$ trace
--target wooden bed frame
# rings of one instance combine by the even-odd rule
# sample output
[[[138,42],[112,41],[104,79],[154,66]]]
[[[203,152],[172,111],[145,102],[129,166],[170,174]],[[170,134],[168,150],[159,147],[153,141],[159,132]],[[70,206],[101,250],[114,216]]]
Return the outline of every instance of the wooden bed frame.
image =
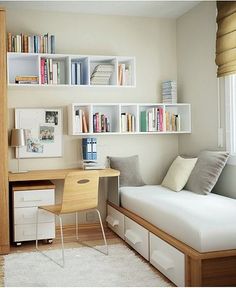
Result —
[[[177,249],[184,253],[185,257],[185,286],[236,286],[236,249],[232,250],[228,250],[212,252],[201,253],[166,233],[142,218],[137,215],[126,209],[116,205],[108,201],[108,204],[120,212],[145,228],[165,241]]]

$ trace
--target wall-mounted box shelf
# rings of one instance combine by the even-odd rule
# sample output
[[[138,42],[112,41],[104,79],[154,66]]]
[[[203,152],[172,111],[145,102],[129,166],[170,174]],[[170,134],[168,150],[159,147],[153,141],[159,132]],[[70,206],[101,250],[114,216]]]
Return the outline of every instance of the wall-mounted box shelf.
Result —
[[[47,86],[68,87],[76,87],[80,86],[87,87],[136,87],[136,78],[135,57],[111,56],[78,55],[62,54],[51,54],[29,53],[24,53],[8,52],[7,55],[8,87],[43,87]],[[37,82],[21,81],[21,83],[16,83],[16,76],[25,77],[30,76],[37,77]]]
[[[147,103],[108,103],[99,103],[95,104],[87,103],[73,103],[68,106],[68,127],[69,135],[97,135],[148,134],[174,134],[191,133],[191,109],[190,104],[179,103],[179,104]],[[86,122],[84,123],[81,117],[83,116]],[[84,124],[88,128],[84,130]]]

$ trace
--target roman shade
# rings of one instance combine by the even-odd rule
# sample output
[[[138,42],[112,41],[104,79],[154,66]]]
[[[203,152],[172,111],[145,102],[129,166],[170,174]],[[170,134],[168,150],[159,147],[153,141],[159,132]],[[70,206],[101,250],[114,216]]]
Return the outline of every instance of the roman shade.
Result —
[[[218,28],[216,38],[216,63],[218,66],[217,77],[225,76],[231,74],[236,74],[236,1],[217,1],[217,8],[218,12],[217,19]]]

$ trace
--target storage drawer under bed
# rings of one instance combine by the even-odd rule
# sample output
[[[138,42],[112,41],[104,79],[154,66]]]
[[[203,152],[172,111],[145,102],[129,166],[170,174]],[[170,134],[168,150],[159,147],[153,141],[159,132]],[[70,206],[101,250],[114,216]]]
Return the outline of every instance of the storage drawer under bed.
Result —
[[[158,237],[150,232],[150,263],[155,267],[174,283],[178,286],[185,286],[185,255],[181,252]]]

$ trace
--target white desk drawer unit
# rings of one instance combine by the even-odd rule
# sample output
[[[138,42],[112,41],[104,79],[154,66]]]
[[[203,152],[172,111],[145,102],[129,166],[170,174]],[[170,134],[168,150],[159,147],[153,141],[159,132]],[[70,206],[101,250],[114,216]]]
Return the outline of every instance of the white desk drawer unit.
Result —
[[[178,286],[185,286],[185,258],[184,254],[158,237],[150,232],[150,263],[154,266],[168,278],[174,283]]]
[[[108,227],[112,230],[123,239],[124,239],[124,222],[125,216],[121,213],[115,209],[108,205],[107,210],[107,215],[106,220],[108,224]]]
[[[125,232],[124,237],[125,235],[125,241],[131,246],[140,254],[146,259],[149,260],[149,231],[129,218],[125,216]]]
[[[17,242],[26,241],[35,240],[36,230],[36,225],[35,223],[33,224],[27,224],[19,225],[15,225],[14,241]],[[53,222],[51,223],[39,223],[38,228],[38,239],[51,239],[55,238],[55,223]]]
[[[13,208],[14,230],[14,241],[21,245],[21,241],[35,240],[36,234],[36,215],[37,207],[43,205],[51,205],[55,204],[55,188],[54,184],[49,181],[32,181],[27,183],[23,183],[17,182],[12,185],[13,201]],[[55,216],[52,214],[43,210],[39,210],[38,219],[39,224],[38,231],[38,239],[51,239],[55,238]]]

